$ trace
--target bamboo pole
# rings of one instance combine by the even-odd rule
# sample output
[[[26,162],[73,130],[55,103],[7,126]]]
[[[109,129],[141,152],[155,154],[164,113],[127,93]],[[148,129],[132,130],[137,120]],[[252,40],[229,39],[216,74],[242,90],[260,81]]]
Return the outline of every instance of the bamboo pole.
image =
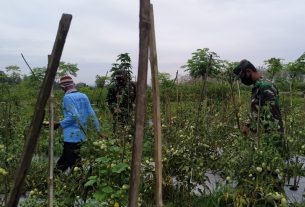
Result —
[[[54,94],[53,87],[52,87],[50,96],[49,101],[49,150],[49,155],[48,159],[49,167],[48,186],[48,207],[53,207],[54,187],[54,175],[53,171],[54,167]],[[48,55],[48,64],[49,64],[51,59],[51,55]]]
[[[140,174],[141,160],[143,148],[144,125],[145,119],[146,96],[147,80],[148,58],[149,33],[150,27],[149,15],[150,9],[150,0],[140,0],[140,21],[139,25],[140,29],[139,59],[138,70],[137,93],[136,100],[135,120],[136,124],[135,129],[135,135],[133,143],[132,157],[131,168],[130,185],[128,203],[128,207],[138,207],[138,194],[140,179]]]
[[[53,179],[54,179],[53,175],[54,164],[53,159],[54,161],[54,109],[53,104],[54,96],[53,89],[51,89],[51,93],[49,101],[49,121],[50,125],[49,126],[49,169],[48,188],[48,207],[53,207],[53,200],[54,194],[53,196],[54,188]]]
[[[21,54],[21,55],[24,61],[30,70],[34,78],[36,78],[35,74],[30,66],[26,60],[22,53]]]
[[[63,14],[60,21],[55,42],[53,48],[52,53],[52,57],[42,84],[37,100],[34,113],[25,145],[24,146],[23,153],[18,168],[17,168],[14,180],[13,185],[9,194],[8,200],[5,207],[16,207],[18,204],[21,191],[25,178],[31,163],[35,148],[37,144],[45,112],[45,107],[51,91],[52,85],[54,81],[64,46],[65,42],[69,29],[72,18],[72,15],[68,14]]]
[[[208,67],[207,65],[206,71],[204,77],[202,77],[203,84],[202,87],[200,94],[200,99],[198,110],[198,115],[197,119],[199,116],[199,114],[202,108],[202,106],[205,107],[207,106],[207,81],[209,70],[211,66],[212,62],[212,55],[210,55],[209,58]]]
[[[151,3],[150,8],[150,21],[151,25],[150,34],[150,52],[151,74],[152,78],[153,100],[153,121],[154,127],[155,149],[154,153],[155,161],[155,165],[156,185],[156,207],[163,207],[162,192],[162,141],[161,126],[160,103],[160,93],[159,89],[158,70],[157,52],[156,45],[155,33],[154,22],[153,5]],[[177,98],[178,96],[178,88],[177,90]]]
[[[203,87],[204,93],[203,97],[204,95],[204,106],[206,109],[207,105],[207,99],[208,99],[207,97],[208,87],[207,85],[208,77],[212,64],[212,55],[210,55],[208,65],[206,69],[206,71],[204,77],[204,85]]]

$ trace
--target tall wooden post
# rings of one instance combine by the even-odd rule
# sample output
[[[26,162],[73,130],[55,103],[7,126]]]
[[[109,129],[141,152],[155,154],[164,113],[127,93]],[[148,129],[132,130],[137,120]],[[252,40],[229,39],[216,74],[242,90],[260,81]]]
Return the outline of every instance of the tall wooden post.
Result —
[[[49,101],[49,138],[48,157],[49,168],[48,177],[48,207],[53,207],[54,187],[54,173],[53,168],[54,170],[54,107],[53,103],[54,101],[54,94],[53,87],[52,87],[50,96]],[[49,64],[51,59],[51,55],[48,55],[48,64]]]
[[[161,126],[160,103],[159,81],[158,78],[158,67],[157,54],[154,23],[153,5],[151,3],[150,10],[150,21],[151,25],[150,30],[150,43],[149,41],[150,52],[151,74],[152,78],[153,100],[153,120],[154,128],[155,146],[155,150],[154,154],[155,160],[155,164],[156,186],[156,207],[163,207],[162,192],[162,147]]]
[[[52,88],[49,102],[49,124],[50,122],[49,129],[49,167],[48,186],[48,207],[53,207],[53,192],[54,188],[53,184],[53,180],[54,158],[54,116],[54,109],[53,105],[54,95],[53,90]]]
[[[40,90],[35,107],[34,115],[33,116],[29,131],[24,148],[20,163],[16,171],[15,177],[13,185],[9,194],[8,200],[5,207],[16,207],[18,204],[21,191],[24,181],[26,175],[30,166],[31,162],[38,140],[45,112],[45,107],[51,91],[52,85],[54,81],[64,46],[65,42],[69,29],[72,18],[72,15],[68,14],[63,14],[60,21],[58,30],[55,42],[53,48],[51,56],[52,56],[41,87]]]
[[[207,65],[206,71],[204,77],[202,77],[203,84],[202,87],[200,94],[200,98],[199,102],[200,100],[198,107],[199,105],[198,110],[198,114],[197,118],[199,118],[199,114],[203,106],[205,109],[207,105],[207,83],[208,75],[212,62],[212,55],[210,55],[209,58],[208,67]]]
[[[150,23],[149,17],[150,7],[150,0],[140,0],[140,25],[139,23],[140,31],[139,58],[138,71],[137,91],[136,100],[135,120],[136,124],[135,129],[135,135],[133,143],[131,169],[130,184],[128,204],[129,207],[138,207],[138,194],[140,179],[140,174],[141,160],[143,148],[143,143],[144,129],[145,119],[146,97],[147,80],[148,60],[148,47],[149,43]]]

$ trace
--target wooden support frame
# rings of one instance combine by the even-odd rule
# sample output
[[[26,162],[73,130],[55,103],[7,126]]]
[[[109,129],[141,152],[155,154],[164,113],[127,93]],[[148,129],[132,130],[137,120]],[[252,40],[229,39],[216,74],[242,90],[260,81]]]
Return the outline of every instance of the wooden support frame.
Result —
[[[153,120],[154,128],[155,148],[154,155],[155,165],[156,187],[155,197],[156,201],[156,207],[163,207],[162,192],[162,145],[161,124],[160,101],[159,79],[158,78],[158,67],[157,54],[155,34],[154,21],[153,5],[151,3],[150,8],[150,20],[151,24],[150,31],[150,39],[149,43],[150,53],[151,73],[152,79],[153,101]]]
[[[138,71],[137,93],[136,97],[135,124],[135,136],[133,142],[131,168],[130,185],[128,202],[128,206],[133,207],[138,207],[138,195],[140,179],[140,173],[141,161],[143,149],[143,142],[145,119],[146,97],[147,81],[148,59],[149,33],[150,35],[150,14],[150,0],[140,0],[140,25],[139,23],[140,31],[139,58]]]
[[[48,169],[48,207],[53,207],[54,191],[54,93],[52,88],[49,101],[49,124],[50,122],[49,129],[49,139],[48,156],[48,160],[49,164]]]
[[[23,152],[20,163],[16,171],[14,182],[9,195],[6,205],[6,207],[16,207],[18,204],[21,191],[25,178],[31,163],[32,159],[38,140],[45,112],[45,107],[50,95],[51,90],[56,74],[59,64],[60,60],[63,50],[65,42],[70,26],[72,18],[72,15],[68,14],[63,14],[60,21],[55,42],[53,48],[50,61],[38,96],[33,117],[24,147]]]

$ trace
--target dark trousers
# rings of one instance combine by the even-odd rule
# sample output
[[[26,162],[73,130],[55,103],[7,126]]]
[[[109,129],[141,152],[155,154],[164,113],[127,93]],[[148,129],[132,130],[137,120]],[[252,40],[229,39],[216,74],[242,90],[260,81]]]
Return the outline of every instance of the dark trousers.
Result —
[[[58,161],[56,165],[56,170],[62,172],[64,172],[68,168],[73,166],[77,164],[81,159],[80,155],[80,151],[81,143],[74,143],[64,142],[63,151],[61,156]]]

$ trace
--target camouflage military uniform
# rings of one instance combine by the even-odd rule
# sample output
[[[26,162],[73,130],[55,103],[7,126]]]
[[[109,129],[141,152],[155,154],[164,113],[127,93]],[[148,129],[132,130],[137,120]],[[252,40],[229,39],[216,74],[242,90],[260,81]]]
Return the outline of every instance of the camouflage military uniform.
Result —
[[[258,116],[260,116],[259,121],[260,125],[264,127],[261,128],[267,133],[274,132],[279,135],[278,140],[274,140],[277,147],[284,147],[283,138],[283,124],[279,104],[279,94],[277,89],[273,83],[266,79],[262,78],[255,83],[252,89],[251,102],[251,110],[250,118],[246,122],[247,127],[250,127],[251,131],[257,132]]]
[[[253,123],[257,123],[258,114],[260,113],[260,117],[261,121],[271,121],[275,123],[280,131],[283,131],[282,120],[279,105],[279,94],[277,89],[273,83],[267,79],[261,78],[260,80],[255,83],[253,89],[252,87],[251,102],[251,112],[250,119],[247,120],[246,124],[248,127],[253,126]]]
[[[252,89],[251,100],[251,112],[250,117],[247,121],[246,124],[252,132],[257,132],[257,126],[259,121],[260,128],[260,132],[266,133],[264,134],[268,136],[263,136],[264,141],[272,145],[277,149],[279,153],[283,158],[288,159],[287,148],[284,139],[284,132],[282,118],[280,110],[279,101],[279,93],[277,89],[274,84],[270,81],[262,77],[255,83]],[[278,175],[271,171],[267,171],[267,173],[274,177],[273,190],[280,192],[284,192],[283,185],[284,187],[284,180],[278,179]]]

